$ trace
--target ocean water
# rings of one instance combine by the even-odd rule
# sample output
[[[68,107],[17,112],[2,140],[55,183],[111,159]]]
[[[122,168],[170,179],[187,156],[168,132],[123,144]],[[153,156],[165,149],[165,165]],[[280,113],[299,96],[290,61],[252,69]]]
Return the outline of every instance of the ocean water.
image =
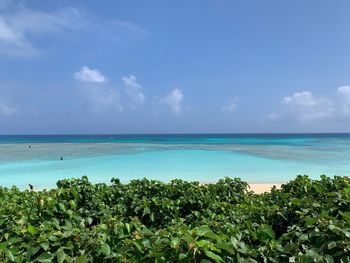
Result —
[[[15,185],[21,188],[26,188],[30,182],[38,189],[54,187],[57,181],[64,178],[80,177],[86,174],[92,182],[109,182],[112,177],[120,178],[124,183],[132,179],[141,178],[157,179],[166,182],[176,178],[206,182],[214,182],[223,177],[239,177],[248,182],[285,182],[300,174],[307,174],[314,179],[323,174],[331,176],[336,175],[350,175],[350,134],[236,134],[219,135],[70,135],[0,136],[0,186],[10,186]]]

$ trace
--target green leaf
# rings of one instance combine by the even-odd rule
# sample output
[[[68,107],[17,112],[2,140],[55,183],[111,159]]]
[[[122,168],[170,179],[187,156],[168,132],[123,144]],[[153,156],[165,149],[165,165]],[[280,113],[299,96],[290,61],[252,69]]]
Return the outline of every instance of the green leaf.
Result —
[[[334,233],[338,235],[341,233],[341,229],[338,227],[331,224],[328,228]]]
[[[153,233],[149,228],[145,227],[142,229],[142,231],[143,235],[152,236],[153,234]]]
[[[202,248],[207,246],[207,245],[211,243],[210,241],[203,239],[202,239],[198,241],[197,240],[196,244],[198,247],[202,247]]]
[[[151,243],[149,239],[144,239],[143,238],[142,243],[145,248],[147,248],[151,249],[152,247]]]
[[[208,226],[204,225],[205,226],[202,226],[196,229],[196,231],[197,235],[202,236],[204,236],[208,238],[215,239],[215,240],[219,238],[218,237]]]
[[[75,204],[74,200],[70,200],[69,203],[72,209],[75,209],[76,207],[76,202]]]
[[[204,250],[205,255],[210,258],[214,260],[214,261],[218,263],[219,262],[224,262],[224,261],[221,257],[214,253],[208,250]]]
[[[312,258],[312,259],[316,259],[317,255],[318,257],[319,249],[313,248],[311,249],[309,249],[306,254],[308,256]]]
[[[150,208],[149,207],[145,207],[143,211],[143,216],[147,214],[150,214]]]
[[[54,257],[53,255],[47,252],[42,253],[39,257],[36,258],[37,261],[46,263],[47,262],[52,262],[52,260]]]
[[[15,258],[13,254],[10,250],[7,250],[6,253],[6,255],[10,261],[13,261],[11,262],[15,261]]]
[[[329,263],[334,263],[334,260],[332,256],[330,255],[325,255],[324,257],[326,262]]]
[[[73,235],[73,231],[71,230],[67,230],[69,231],[64,231],[62,235],[62,237],[67,238]]]
[[[43,242],[39,245],[46,251],[47,251],[49,247],[49,242],[47,241]]]
[[[66,208],[64,204],[63,203],[59,203],[58,205],[60,210],[64,212],[66,211]]]
[[[66,254],[63,249],[64,248],[59,248],[56,253],[57,259],[57,263],[63,263],[66,258]]]
[[[170,243],[170,245],[173,249],[174,248],[179,244],[180,240],[180,238],[176,237],[174,239],[173,237]]]
[[[17,244],[23,241],[23,239],[19,237],[12,237],[14,238],[10,238],[8,242],[8,243],[12,245],[13,244]]]
[[[107,243],[103,244],[100,248],[99,253],[104,255],[106,256],[110,255],[111,250],[109,245]]]
[[[30,234],[34,235],[38,233],[38,229],[34,226],[30,225],[31,226],[28,226],[27,230]]]
[[[136,240],[134,243],[134,244],[139,251],[142,252],[143,252],[142,244],[140,240]]]
[[[2,249],[2,251],[6,250],[7,244],[6,242],[2,242],[1,244],[0,242],[0,252]]]
[[[238,248],[240,243],[236,238],[232,236],[230,239],[231,243],[232,243],[234,248],[237,249]]]
[[[307,234],[301,234],[299,238],[299,239],[303,241],[307,241],[309,239]]]
[[[125,225],[128,233],[131,233],[131,228],[130,224],[126,223]]]
[[[342,263],[350,263],[350,257],[344,256],[343,256],[340,261]]]
[[[193,238],[192,236],[186,233],[183,237],[183,238],[188,244],[192,243],[194,239]]]
[[[236,253],[234,249],[233,248],[233,244],[231,243],[220,243],[216,244],[217,247],[226,251],[233,255]]]
[[[201,236],[208,232],[212,232],[212,231],[207,225],[203,225],[203,226],[198,227],[196,230],[197,235]]]
[[[30,247],[28,250],[28,255],[34,255],[42,248],[39,246],[32,246],[34,247]]]
[[[341,217],[344,219],[348,222],[349,225],[350,223],[350,212],[341,212],[340,210],[339,214],[343,216]]]
[[[87,217],[86,220],[87,224],[90,225],[92,224],[93,220],[91,217]]]
[[[317,221],[317,219],[312,217],[309,217],[305,219],[305,225],[311,227],[309,226],[314,226],[314,225]]]
[[[332,249],[337,246],[337,243],[333,241],[332,240],[329,244],[328,242],[327,248],[328,246],[328,249]]]
[[[88,261],[86,255],[82,255],[80,256],[75,259],[75,263],[87,263]]]
[[[259,239],[264,241],[268,240],[275,239],[275,233],[271,226],[270,226],[263,224],[258,228],[257,233]]]

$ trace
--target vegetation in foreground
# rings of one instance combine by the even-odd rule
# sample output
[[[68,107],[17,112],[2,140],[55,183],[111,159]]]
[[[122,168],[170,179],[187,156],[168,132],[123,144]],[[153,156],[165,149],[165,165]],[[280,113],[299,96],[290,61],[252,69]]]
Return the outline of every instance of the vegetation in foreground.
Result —
[[[269,193],[257,195],[249,191],[248,184],[238,179],[224,179],[215,184],[202,185],[197,182],[190,182],[175,180],[168,184],[144,179],[132,181],[128,184],[121,184],[119,180],[112,178],[112,184],[91,184],[87,178],[58,181],[56,189],[36,192],[22,191],[14,187],[10,189],[0,187],[0,262],[182,262],[346,262],[350,262],[350,180],[347,176],[330,178],[323,175],[320,180],[312,180],[305,176],[299,176],[283,186],[280,190],[274,189]]]

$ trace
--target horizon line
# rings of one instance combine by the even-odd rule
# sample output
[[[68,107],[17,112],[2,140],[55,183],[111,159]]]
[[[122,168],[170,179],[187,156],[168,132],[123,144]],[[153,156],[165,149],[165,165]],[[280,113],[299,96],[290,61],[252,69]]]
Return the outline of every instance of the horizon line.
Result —
[[[243,133],[245,132],[231,133],[222,133],[218,132],[214,133],[204,132],[206,133],[57,133],[59,134],[54,133],[40,134],[41,133],[36,134],[32,133],[26,134],[0,134],[0,136],[96,136],[105,135],[103,136],[112,135],[116,136],[125,135],[180,135],[292,135],[296,134],[303,135],[317,135],[336,134],[343,135],[350,134],[350,132],[251,132]]]

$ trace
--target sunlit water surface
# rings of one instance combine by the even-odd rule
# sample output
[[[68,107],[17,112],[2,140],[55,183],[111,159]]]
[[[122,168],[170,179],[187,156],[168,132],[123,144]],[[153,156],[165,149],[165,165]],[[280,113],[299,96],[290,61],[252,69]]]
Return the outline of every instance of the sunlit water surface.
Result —
[[[65,178],[80,177],[86,174],[92,182],[109,182],[112,177],[120,178],[124,182],[134,179],[145,177],[165,181],[169,181],[175,178],[205,182],[213,182],[226,176],[231,177],[240,177],[247,182],[285,182],[300,174],[307,174],[314,178],[318,178],[320,174],[335,175],[350,175],[350,134],[286,134],[282,135],[274,134],[250,135],[241,135],[90,135],[60,136],[0,136],[0,186],[7,186],[15,185],[21,188],[27,187],[29,183],[40,189],[54,187],[57,180]]]

